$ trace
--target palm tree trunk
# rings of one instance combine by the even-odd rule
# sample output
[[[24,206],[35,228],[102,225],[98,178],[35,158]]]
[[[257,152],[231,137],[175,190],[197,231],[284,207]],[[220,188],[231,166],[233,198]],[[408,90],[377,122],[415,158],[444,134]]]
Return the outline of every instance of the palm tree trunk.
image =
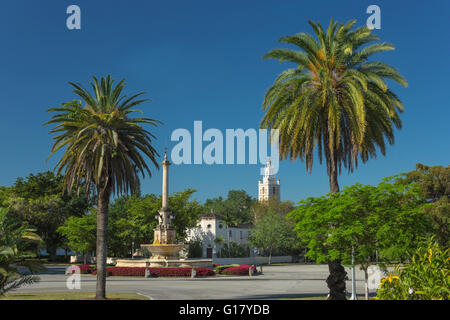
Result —
[[[335,193],[339,192],[338,178],[337,157],[337,150],[332,151],[334,152],[329,152],[327,156],[327,162],[329,181],[330,191],[331,193]]]
[[[347,273],[342,265],[340,260],[328,261],[328,265],[330,274],[326,281],[329,289],[330,290],[328,300],[346,300],[346,285],[345,281]],[[337,176],[338,172],[337,163],[337,156],[336,152],[326,152],[328,172],[329,178],[330,192],[335,193],[339,192],[339,188]]]
[[[98,197],[97,229],[96,254],[97,273],[96,290],[96,299],[106,299],[106,269],[107,247],[107,237],[108,215],[109,198],[109,194],[108,190],[102,189],[99,188]]]
[[[328,262],[329,270],[330,275],[328,277],[326,281],[329,289],[330,289],[329,296],[326,300],[346,300],[346,286],[345,281],[347,273],[342,265],[340,260],[334,260]]]

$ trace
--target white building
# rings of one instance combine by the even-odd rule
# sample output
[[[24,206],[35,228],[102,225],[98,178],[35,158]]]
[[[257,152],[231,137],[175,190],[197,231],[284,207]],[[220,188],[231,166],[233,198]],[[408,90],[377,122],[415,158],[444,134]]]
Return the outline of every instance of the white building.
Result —
[[[280,200],[280,179],[277,180],[273,174],[273,169],[271,165],[270,157],[265,168],[265,174],[263,178],[259,180],[258,187],[258,201],[265,201],[272,197],[278,197]]]
[[[202,244],[203,253],[202,254],[202,258],[216,258],[219,251],[229,240],[243,245],[248,246],[248,241],[250,233],[250,229],[251,225],[239,225],[236,227],[231,227],[227,228],[225,223],[220,216],[213,213],[203,215],[198,223],[197,228],[190,229],[187,233],[187,241],[200,240]],[[258,201],[264,201],[272,197],[276,197],[280,198],[280,180],[273,175],[273,170],[270,159],[269,159],[265,168],[265,174],[262,180],[259,180],[258,186],[259,190],[258,195]],[[250,249],[250,255],[254,256],[254,251]],[[217,239],[221,238],[222,242],[218,244]]]
[[[229,240],[244,245],[248,245],[248,241],[250,233],[250,225],[239,225],[236,227],[227,227],[225,223],[220,216],[213,213],[203,215],[198,224],[197,228],[195,228],[188,230],[187,237],[187,241],[196,240],[201,240],[203,252],[202,254],[202,258],[215,258],[220,250]],[[221,238],[221,243],[216,242],[218,238]]]

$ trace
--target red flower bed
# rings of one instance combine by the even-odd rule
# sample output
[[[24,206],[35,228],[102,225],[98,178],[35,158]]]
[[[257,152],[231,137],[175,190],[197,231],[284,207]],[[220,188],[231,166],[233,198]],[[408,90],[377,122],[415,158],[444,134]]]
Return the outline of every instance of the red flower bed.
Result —
[[[71,270],[72,275],[74,272],[75,274],[75,268],[79,268],[80,272],[80,274],[91,274],[95,269],[96,268],[91,265],[84,264],[82,265],[75,265]]]
[[[249,268],[253,268],[253,271],[255,275],[256,273],[256,267],[254,266],[244,264],[237,267],[231,267],[224,269],[221,273],[221,274],[226,275],[249,275]]]
[[[191,268],[172,267],[160,268],[131,267],[106,267],[107,276],[145,276],[145,271],[147,268],[150,272],[150,276],[155,277],[191,277]],[[216,274],[212,269],[206,268],[195,268],[196,272],[196,276],[212,276]],[[94,275],[97,273],[95,269],[92,273]]]

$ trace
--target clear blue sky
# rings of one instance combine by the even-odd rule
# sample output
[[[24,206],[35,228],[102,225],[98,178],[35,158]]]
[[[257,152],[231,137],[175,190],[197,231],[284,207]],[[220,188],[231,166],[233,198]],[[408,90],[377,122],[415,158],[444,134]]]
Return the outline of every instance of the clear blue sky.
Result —
[[[180,1],[42,0],[38,1],[6,0],[0,2],[0,33],[1,37],[0,64],[1,111],[0,124],[0,185],[11,185],[17,177],[54,168],[57,159],[45,160],[49,154],[52,141],[47,128],[41,126],[50,116],[45,110],[75,98],[67,81],[80,82],[87,86],[92,75],[102,76],[110,73],[116,79],[127,78],[128,92],[148,91],[147,97],[153,100],[141,107],[146,115],[163,121],[165,125],[155,130],[157,147],[161,152],[166,144],[171,148],[170,133],[177,128],[193,129],[193,120],[202,120],[204,128],[257,128],[262,115],[261,102],[265,91],[279,73],[287,67],[275,61],[262,61],[262,56],[270,49],[281,46],[276,42],[281,36],[312,31],[307,22],[308,18],[327,25],[331,17],[343,22],[356,18],[360,26],[367,20],[366,8],[373,3],[381,7],[381,30],[376,31],[383,40],[395,44],[396,50],[376,57],[395,66],[409,82],[409,88],[393,87],[404,102],[406,110],[402,116],[403,129],[396,132],[396,144],[387,149],[387,154],[360,166],[353,174],[344,173],[340,178],[340,187],[356,183],[377,184],[383,177],[412,170],[418,162],[430,165],[448,165],[450,157],[449,128],[450,73],[449,56],[450,4],[447,0],[411,1],[292,1],[229,1]],[[211,165],[171,166],[171,193],[190,187],[198,190],[196,198],[200,200],[226,194],[229,189],[243,189],[256,198],[260,165]],[[306,173],[304,163],[284,161],[280,165],[281,199],[297,201],[303,197],[324,195],[329,190],[325,167],[315,163],[312,174]],[[80,5],[82,15],[82,30],[72,32],[66,28],[66,8],[72,4]],[[147,193],[160,193],[161,172],[155,172],[153,178],[142,180],[142,190]]]

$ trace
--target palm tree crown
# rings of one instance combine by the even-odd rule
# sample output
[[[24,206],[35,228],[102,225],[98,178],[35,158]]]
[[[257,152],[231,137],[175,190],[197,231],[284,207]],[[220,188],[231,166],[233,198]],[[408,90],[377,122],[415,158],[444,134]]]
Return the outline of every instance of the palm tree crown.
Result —
[[[51,151],[50,157],[63,147],[67,149],[57,164],[58,174],[65,170],[66,184],[69,191],[75,186],[79,187],[83,184],[89,189],[92,183],[98,187],[105,188],[115,193],[127,192],[136,189],[139,185],[138,172],[144,177],[146,171],[150,177],[152,175],[141,153],[147,156],[158,169],[158,164],[156,160],[158,154],[152,145],[153,134],[142,128],[141,124],[150,124],[156,126],[159,121],[148,118],[130,118],[129,115],[134,112],[142,112],[138,110],[132,110],[131,108],[150,99],[135,100],[145,92],[138,93],[130,97],[121,94],[126,80],[122,80],[113,88],[114,81],[108,76],[99,82],[94,76],[92,86],[95,96],[93,96],[78,83],[69,83],[75,88],[74,92],[84,100],[86,106],[82,107],[80,102],[74,101],[65,104],[61,107],[49,109],[48,112],[60,112],[52,117],[46,124],[57,124],[49,133],[59,133],[54,137],[55,141]]]
[[[313,151],[317,148],[319,162],[325,155],[331,191],[336,193],[339,189],[337,182],[337,172],[343,164],[350,172],[357,166],[359,157],[364,161],[376,156],[376,147],[385,155],[385,138],[391,145],[394,141],[393,127],[402,128],[399,113],[403,111],[403,105],[395,93],[389,89],[386,80],[390,79],[406,87],[408,83],[393,67],[378,61],[368,62],[369,57],[376,53],[395,49],[393,45],[388,43],[370,43],[380,39],[364,26],[351,31],[356,21],[351,21],[345,24],[339,24],[332,19],[326,32],[319,23],[309,22],[317,38],[305,33],[282,37],[279,41],[297,46],[301,50],[283,49],[275,49],[265,55],[263,59],[272,58],[293,63],[297,66],[281,73],[265,94],[263,108],[266,112],[261,122],[261,127],[279,129],[280,143],[280,156],[284,159],[288,157],[292,160],[299,158],[305,162],[307,170],[311,171],[313,163]]]

